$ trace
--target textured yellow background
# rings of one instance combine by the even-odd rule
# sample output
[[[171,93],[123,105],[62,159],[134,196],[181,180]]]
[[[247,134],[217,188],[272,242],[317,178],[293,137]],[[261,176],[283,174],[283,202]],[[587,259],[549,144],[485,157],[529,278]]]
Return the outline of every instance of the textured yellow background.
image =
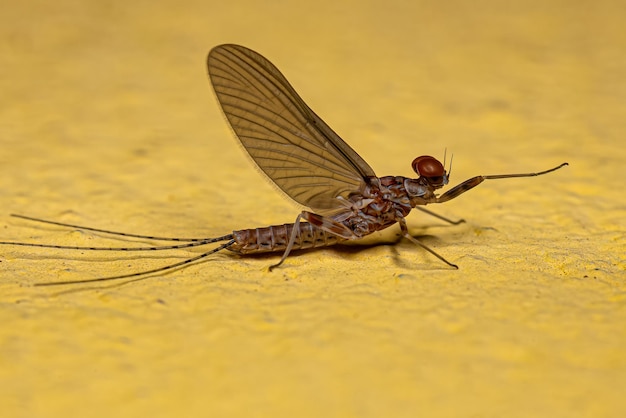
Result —
[[[626,406],[625,164],[626,76],[626,15],[623,1],[334,2],[176,1],[92,2],[65,0],[14,2],[0,12],[0,239],[78,245],[121,245],[95,234],[35,224],[8,217],[11,212],[136,233],[183,236],[216,236],[235,229],[293,221],[298,211],[258,174],[232,138],[209,87],[203,63],[209,48],[223,42],[241,43],[263,53],[281,69],[309,104],[382,175],[410,175],[410,162],[416,155],[454,153],[453,185],[473,175],[542,170],[567,160],[571,166],[545,177],[492,181],[433,211],[469,222],[451,227],[417,213],[408,218],[413,233],[461,268],[455,272],[405,241],[396,242],[397,229],[373,238],[368,244],[302,253],[290,258],[284,268],[270,274],[265,269],[276,257],[240,258],[224,252],[185,270],[126,284],[35,289],[31,283],[88,278],[153,268],[199,253],[179,250],[165,254],[99,254],[5,246],[0,248],[0,403],[3,417],[127,417],[216,416],[380,417],[623,416]]]

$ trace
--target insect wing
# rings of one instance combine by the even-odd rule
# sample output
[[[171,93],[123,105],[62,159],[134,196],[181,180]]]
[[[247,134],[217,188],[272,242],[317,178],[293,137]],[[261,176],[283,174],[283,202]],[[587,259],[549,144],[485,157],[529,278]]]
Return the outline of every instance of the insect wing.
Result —
[[[338,196],[346,197],[351,192],[359,190],[366,177],[376,177],[372,168],[321,119],[307,106],[286,79],[274,65],[256,52],[241,46],[228,44],[214,47],[209,54],[207,62],[210,79],[220,104],[234,132],[257,165],[277,186],[298,203],[319,212],[330,211],[341,207]]]

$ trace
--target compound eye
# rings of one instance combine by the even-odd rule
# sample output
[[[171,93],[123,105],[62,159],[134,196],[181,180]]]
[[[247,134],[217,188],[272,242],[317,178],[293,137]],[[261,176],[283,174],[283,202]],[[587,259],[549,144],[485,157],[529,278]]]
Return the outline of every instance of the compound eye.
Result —
[[[445,174],[445,170],[442,164],[435,158],[431,156],[421,156],[414,159],[411,165],[414,171],[420,176],[428,178],[435,178],[437,177],[442,178]]]

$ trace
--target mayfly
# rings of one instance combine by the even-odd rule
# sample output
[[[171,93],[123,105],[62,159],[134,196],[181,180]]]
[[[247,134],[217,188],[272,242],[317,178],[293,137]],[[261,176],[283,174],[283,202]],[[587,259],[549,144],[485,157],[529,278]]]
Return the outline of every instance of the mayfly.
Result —
[[[38,284],[49,285],[91,282],[138,277],[182,267],[225,249],[242,254],[282,252],[282,257],[269,270],[282,264],[292,250],[329,246],[343,241],[356,240],[398,223],[403,237],[426,250],[451,267],[457,267],[410,235],[405,218],[414,207],[450,223],[456,223],[424,209],[424,205],[450,201],[486,180],[545,175],[563,167],[565,163],[548,170],[532,173],[475,176],[439,195],[435,192],[448,183],[450,175],[440,161],[430,156],[416,157],[411,164],[418,178],[395,176],[378,177],[366,161],[335,133],[302,99],[278,69],[262,55],[242,46],[226,44],[212,48],[207,58],[208,73],[219,103],[236,136],[257,165],[287,196],[306,208],[297,217],[294,223],[251,229],[239,230],[217,238],[169,238],[123,233],[50,221],[19,215],[14,216],[23,219],[119,236],[156,240],[186,242],[182,244],[147,247],[88,247],[12,242],[0,242],[4,244],[61,249],[118,251],[148,251],[197,247],[220,242],[218,247],[186,260],[150,270],[101,278]]]

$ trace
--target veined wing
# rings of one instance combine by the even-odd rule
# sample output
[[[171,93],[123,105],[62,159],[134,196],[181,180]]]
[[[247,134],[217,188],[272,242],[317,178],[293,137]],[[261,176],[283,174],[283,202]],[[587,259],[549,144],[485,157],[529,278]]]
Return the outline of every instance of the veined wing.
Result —
[[[346,197],[349,193],[359,190],[366,177],[376,176],[371,167],[320,118],[310,109],[276,67],[261,55],[242,46],[228,44],[215,47],[210,51],[207,62],[210,79],[220,104],[232,128],[244,147],[262,171],[281,189],[299,204],[321,212],[330,211],[341,206],[336,196]]]

